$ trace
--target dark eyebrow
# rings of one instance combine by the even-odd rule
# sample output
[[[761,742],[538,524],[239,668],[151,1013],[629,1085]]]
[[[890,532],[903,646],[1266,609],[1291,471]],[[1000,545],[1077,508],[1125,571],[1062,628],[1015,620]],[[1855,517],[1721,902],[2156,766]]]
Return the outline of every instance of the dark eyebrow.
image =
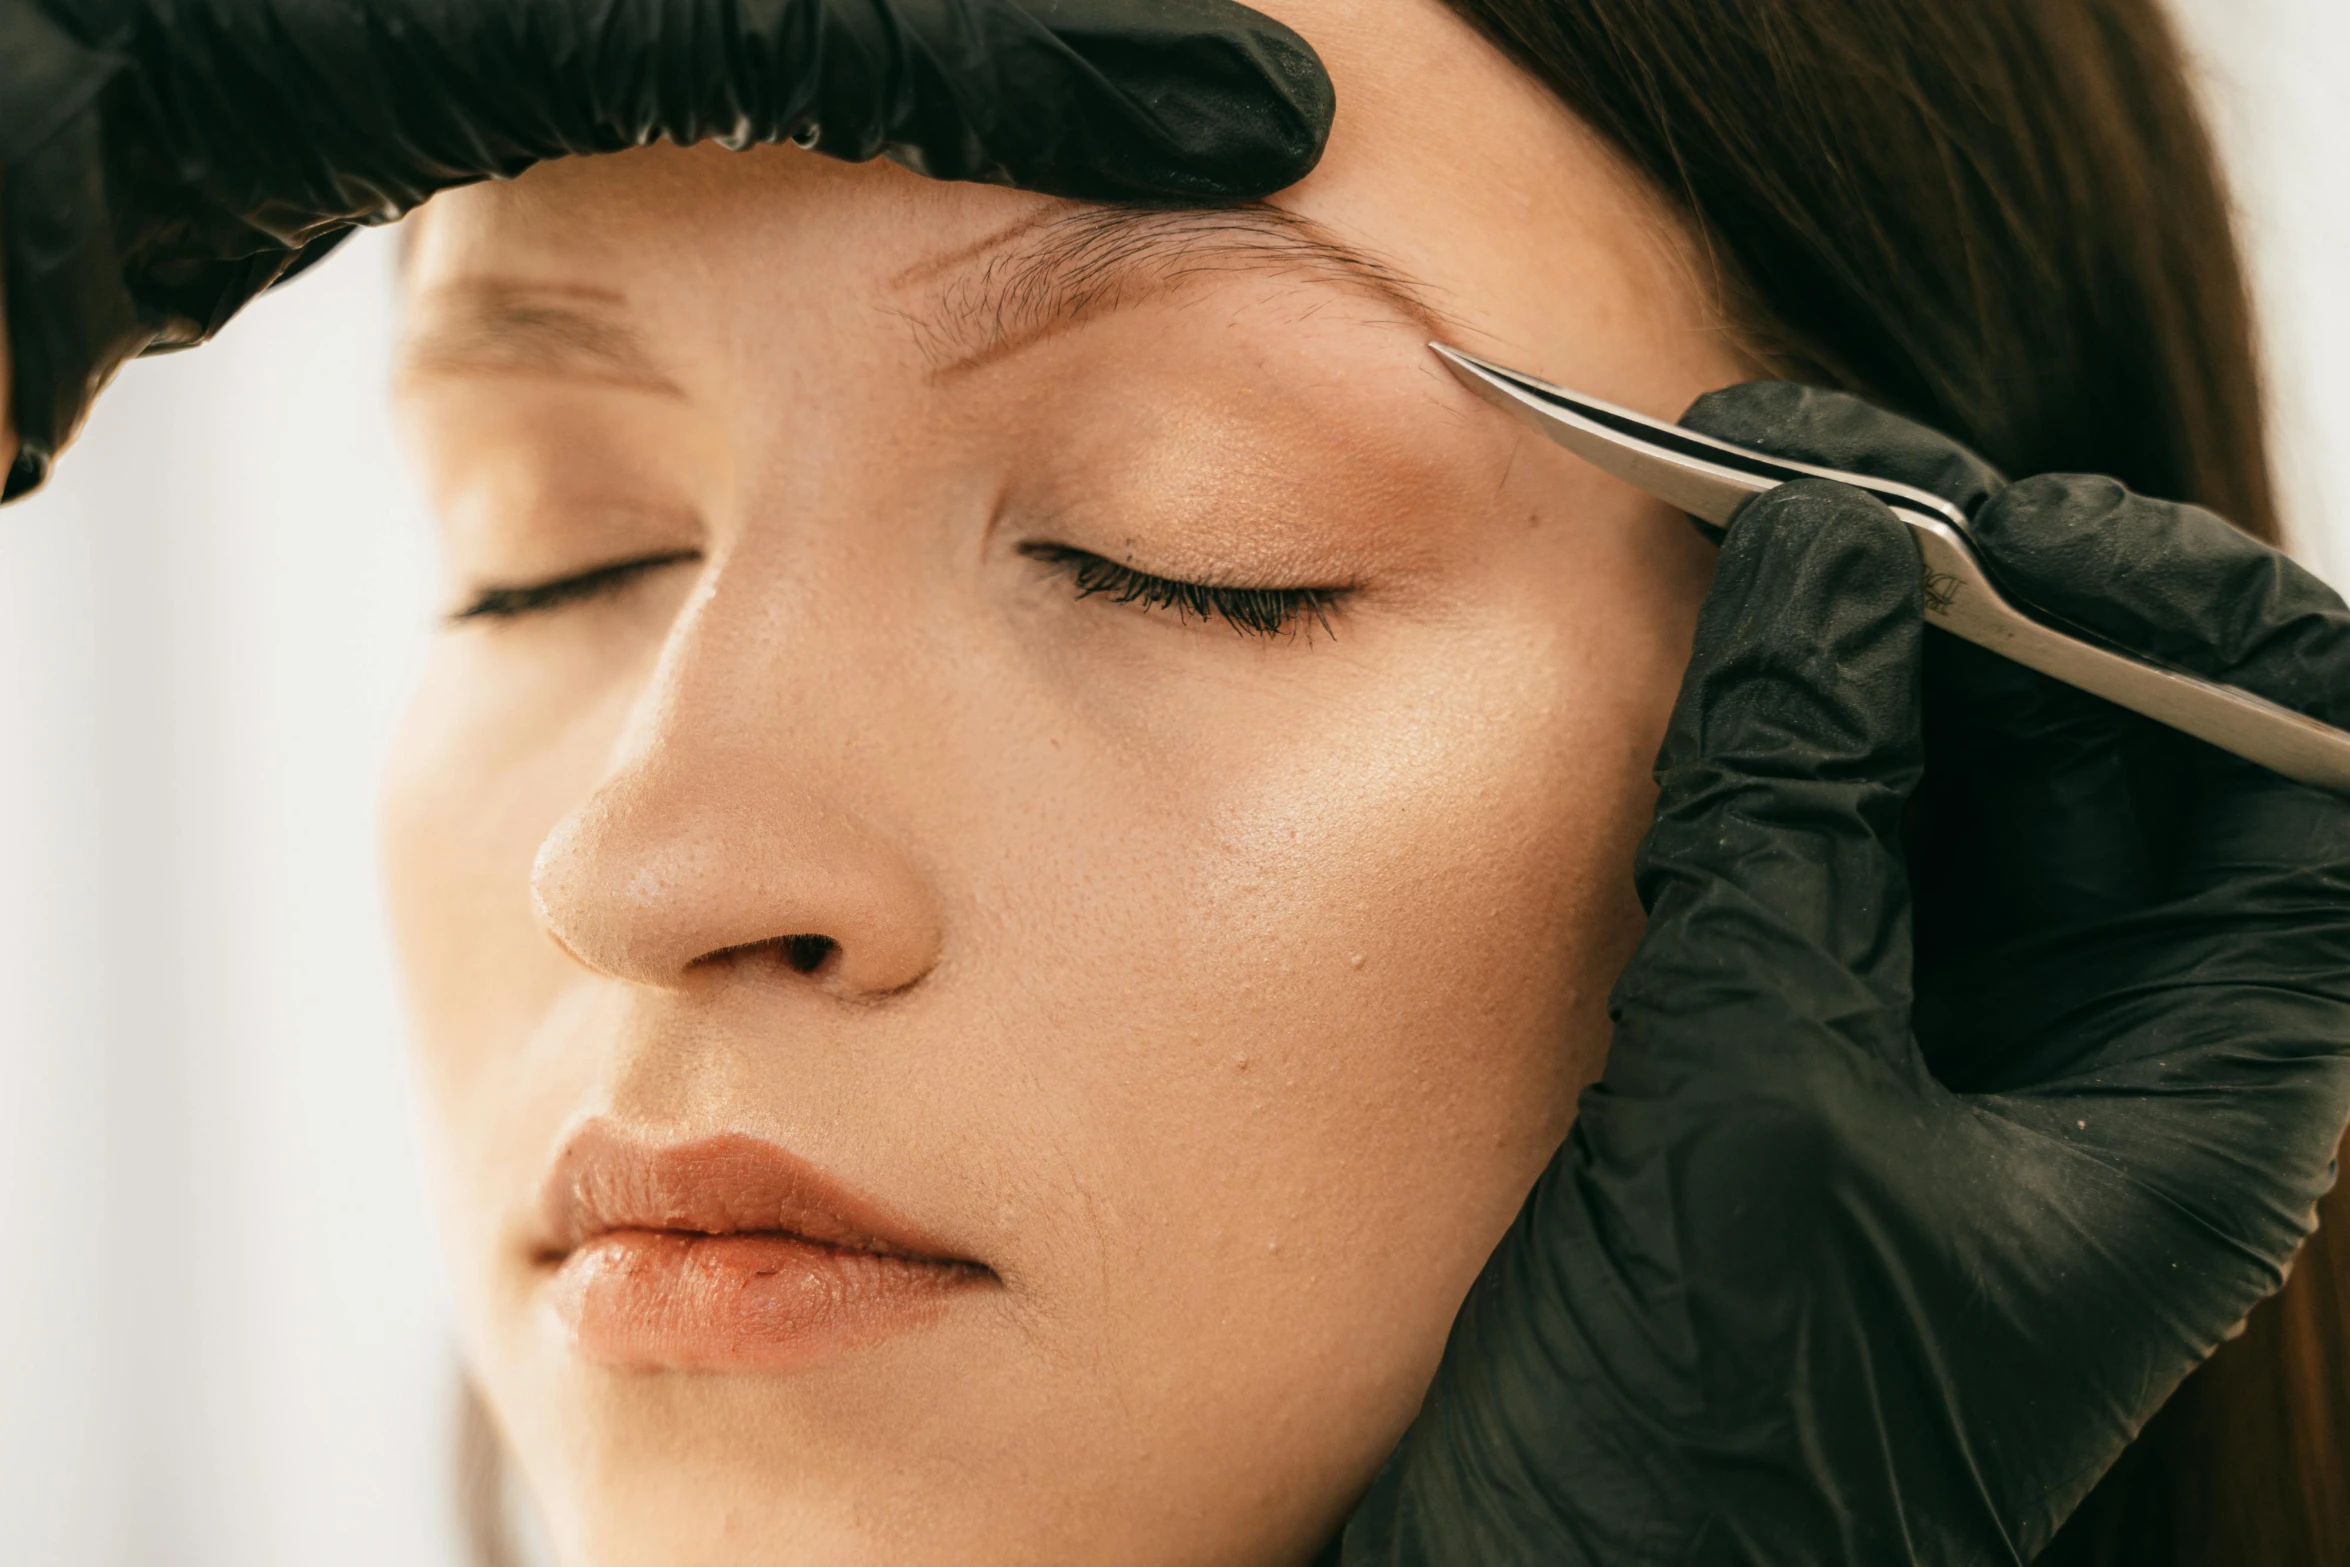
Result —
[[[1349,289],[1382,305],[1433,336],[1442,335],[1446,319],[1429,301],[1430,288],[1308,218],[1261,203],[1214,209],[1061,208],[1012,226],[974,245],[911,267],[891,280],[896,291],[936,290],[922,307],[901,312],[916,329],[935,376],[989,364],[1076,325],[1209,278],[1248,272]]]
[[[401,346],[400,371],[403,375],[506,373],[541,374],[627,386],[673,396],[682,394],[658,363],[641,334],[624,319],[626,300],[620,292],[575,284],[476,276],[459,278],[434,288],[419,306],[416,323]]]

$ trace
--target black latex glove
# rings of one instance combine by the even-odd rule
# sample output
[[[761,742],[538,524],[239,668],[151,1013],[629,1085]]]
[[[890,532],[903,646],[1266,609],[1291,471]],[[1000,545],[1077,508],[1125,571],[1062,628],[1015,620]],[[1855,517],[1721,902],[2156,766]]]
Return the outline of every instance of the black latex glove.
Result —
[[[135,353],[203,342],[256,293],[316,258],[359,224],[392,220],[439,190],[563,155],[618,150],[652,141],[749,143],[793,138],[847,160],[886,154],[924,173],[1099,200],[1226,201],[1263,195],[1298,180],[1320,156],[1334,98],[1318,59],[1296,34],[1227,0],[63,0],[0,0],[0,237],[4,237],[15,422],[22,444],[6,495],[37,485],[108,377]]]
[[[1807,480],[1749,502],[1730,526],[1657,772],[1662,798],[1636,867],[1650,928],[1613,996],[1614,1050],[1566,1145],[1468,1299],[1423,1412],[1330,1557],[1355,1564],[1975,1564],[2026,1562],[2183,1377],[2278,1283],[2326,1187],[2350,1102],[2350,802],[2290,783],[1922,627],[1919,557],[1902,524],[1855,490]],[[1953,443],[1845,397],[1759,383],[1702,399],[1689,426],[1784,455],[1931,487],[1970,510],[1984,552],[2014,595],[2135,648],[2338,724],[2350,718],[2350,613],[2323,584],[2207,513],[2141,499],[2103,478],[2045,478],[2009,485]]]

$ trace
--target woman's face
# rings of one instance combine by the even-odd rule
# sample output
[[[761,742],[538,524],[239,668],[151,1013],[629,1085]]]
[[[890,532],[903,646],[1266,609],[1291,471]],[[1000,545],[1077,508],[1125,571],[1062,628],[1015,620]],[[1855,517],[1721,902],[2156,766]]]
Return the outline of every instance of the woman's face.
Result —
[[[413,240],[413,329],[399,392],[446,535],[447,625],[417,695],[387,790],[388,852],[445,1227],[473,1367],[568,1560],[584,1563],[1297,1561],[1321,1541],[1409,1421],[1463,1294],[1555,1146],[1606,1045],[1604,996],[1639,929],[1628,864],[1708,558],[1679,518],[1530,437],[1461,388],[1423,346],[1431,335],[1664,414],[1741,371],[1670,228],[1566,116],[1430,0],[1370,8],[1326,1],[1271,7],[1324,49],[1343,107],[1327,162],[1266,214],[1123,215],[797,153],[657,150],[554,165],[437,201]]]

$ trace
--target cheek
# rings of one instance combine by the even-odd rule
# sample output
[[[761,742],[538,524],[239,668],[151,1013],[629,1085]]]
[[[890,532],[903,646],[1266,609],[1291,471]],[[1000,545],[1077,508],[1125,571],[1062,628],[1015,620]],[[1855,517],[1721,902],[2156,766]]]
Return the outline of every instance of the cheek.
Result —
[[[573,970],[542,931],[531,903],[530,872],[542,842],[600,784],[697,580],[690,571],[674,571],[634,584],[621,598],[569,608],[549,618],[451,631],[434,645],[392,747],[381,795],[382,840],[395,940],[427,1055],[470,1038],[511,1038],[516,1021],[537,1015],[544,984]]]
[[[1645,790],[1615,737],[1568,693],[1470,691],[1448,682],[1391,714],[1323,773],[1276,774],[1221,802],[1189,868],[1190,902],[1176,913],[1174,950],[1185,954],[1187,978],[1221,970],[1226,982],[1192,1004],[1229,1010],[1226,1102],[1280,1132],[1246,1182],[1271,1227],[1337,1225],[1321,1239],[1358,1257],[1437,1246],[1401,1260],[1441,1272],[1481,1259],[1482,1245],[1453,1243],[1498,1228],[1559,1136],[1575,1089],[1595,1071],[1604,1039],[1603,997],[1638,917],[1623,873]],[[1353,1194],[1342,1207],[1327,1200],[1334,1185]]]
[[[454,637],[430,659],[395,742],[382,790],[381,831],[389,910],[426,1104],[446,1180],[476,1189],[469,1212],[492,1213],[508,1194],[488,1166],[537,1147],[528,1135],[540,1121],[557,1117],[585,1062],[541,1062],[525,1047],[583,975],[540,926],[530,893],[532,865],[549,832],[592,793],[627,722],[644,671],[583,662],[521,674]]]
[[[1103,940],[1130,951],[1120,988],[1133,995],[1144,963],[1176,1016],[1227,1024],[1197,1030],[1224,1048],[1212,1065],[1236,1077],[1297,1086],[1301,1113],[1337,1134],[1330,1154],[1371,1153],[1384,1139],[1379,1124],[1410,1120],[1424,1137],[1445,1103],[1509,1101],[1495,1075],[1554,1086],[1583,1070],[1568,1022],[1598,1016],[1588,979],[1611,980],[1626,923],[1635,923],[1627,861],[1646,803],[1645,758],[1612,693],[1600,695],[1487,648],[1473,671],[1386,690],[1379,706],[1242,760],[1210,779],[1157,770],[1169,807],[1198,810],[1142,866],[1120,881],[1138,900],[1124,917],[1100,906],[1088,911]],[[1557,1124],[1548,1094],[1504,1111],[1533,1142]],[[1129,917],[1158,929],[1117,933]],[[1203,757],[1223,748],[1203,738]]]
[[[1594,664],[1576,637],[1531,629],[1518,636],[1446,634],[1421,657],[1375,660],[1324,706],[1293,701],[1273,724],[1201,717],[1118,778],[1071,791],[1059,849],[1037,846],[1036,905],[1013,912],[1016,930],[1057,935],[1049,950],[1029,940],[1019,964],[1049,992],[1053,1013],[1030,1033],[1029,1092],[1026,1178],[1087,1171],[1081,1209],[1040,1188],[1029,1208],[1068,1216],[1050,1250],[1029,1253],[1037,1293],[1100,1323],[1082,1348],[1146,1372],[1170,1442],[1229,1443],[1236,1415],[1342,1482],[1376,1460],[1418,1401],[1459,1301],[1564,1132],[1575,1093],[1596,1071],[1605,1046],[1604,996],[1640,928],[1627,871],[1645,816],[1660,692],[1623,689],[1618,656]],[[1311,1483],[1288,1467],[1267,1467],[1290,1487]]]

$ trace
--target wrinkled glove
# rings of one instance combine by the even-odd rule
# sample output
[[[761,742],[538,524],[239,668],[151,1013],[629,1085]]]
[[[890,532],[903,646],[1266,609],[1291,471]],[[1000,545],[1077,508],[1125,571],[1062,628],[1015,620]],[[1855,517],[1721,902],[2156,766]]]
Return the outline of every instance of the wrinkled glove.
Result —
[[[991,181],[1084,199],[1196,202],[1256,197],[1296,181],[1319,157],[1334,105],[1319,59],[1294,32],[1224,0],[6,0],[0,3],[0,238],[4,238],[18,456],[5,495],[38,485],[108,378],[133,354],[203,342],[258,292],[315,260],[358,224],[391,221],[438,191],[561,155],[615,151],[659,139],[738,145],[791,138],[845,160],[885,154],[936,178]]]
[[[2350,802],[2282,779],[1923,627],[1918,551],[1884,507],[1847,487],[1806,480],[1752,500],[1731,523],[1656,774],[1662,793],[1636,868],[1650,927],[1613,996],[1614,1049],[1567,1142],[1466,1302],[1424,1410],[1327,1559],[1355,1564],[1974,1564],[2027,1562],[2176,1386],[2280,1281],[2327,1188],[2350,1100]],[[2128,647],[2341,725],[2350,715],[2350,611],[2319,581],[2207,513],[2136,497],[2108,479],[2056,477],[2009,484],[1954,443],[1842,396],[1759,383],[1703,398],[1687,425],[1778,454],[1929,487],[1968,510],[1983,552],[2012,596]]]

